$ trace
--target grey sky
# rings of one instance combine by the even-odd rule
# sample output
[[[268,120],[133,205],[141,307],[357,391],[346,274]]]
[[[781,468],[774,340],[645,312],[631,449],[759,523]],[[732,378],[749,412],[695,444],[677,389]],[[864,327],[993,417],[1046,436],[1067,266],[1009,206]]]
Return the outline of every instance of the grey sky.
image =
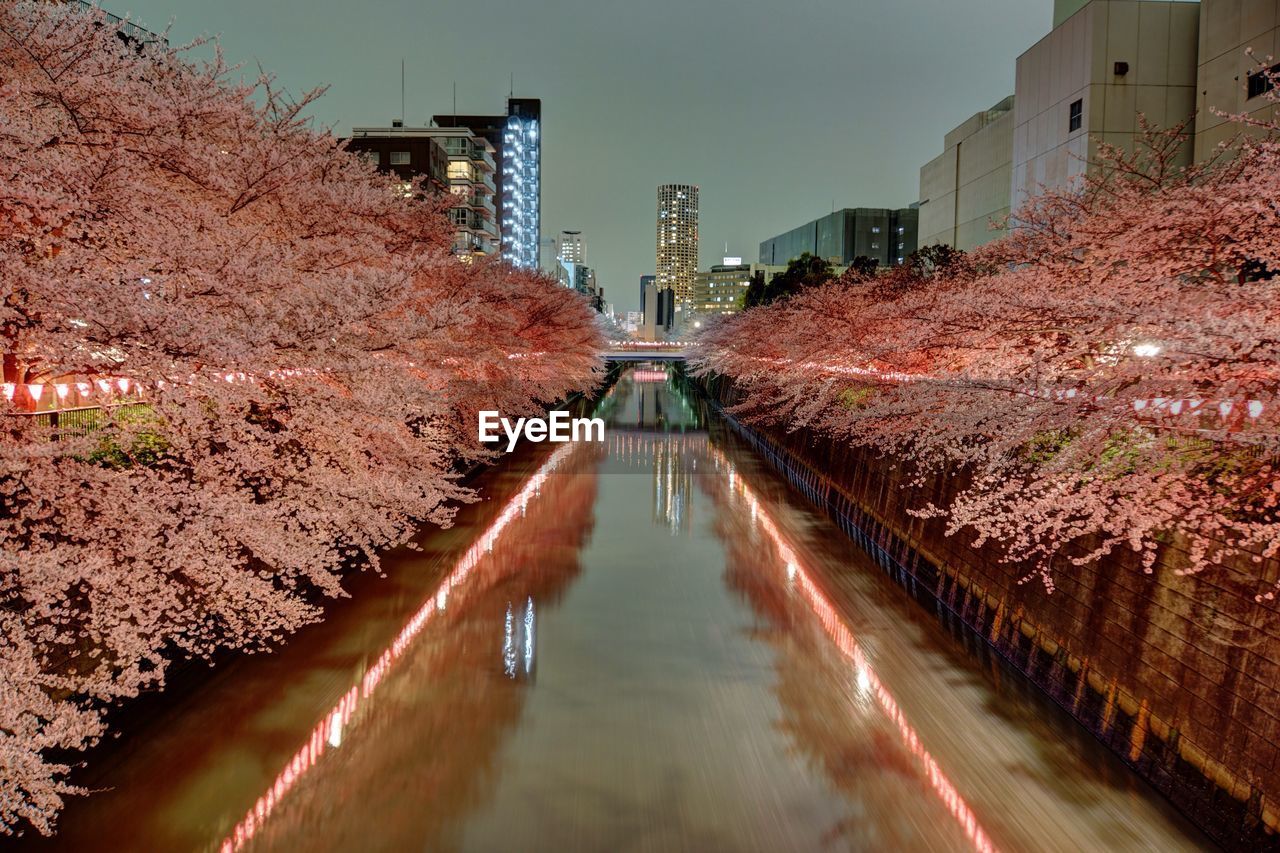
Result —
[[[919,166],[940,152],[945,131],[1012,92],[1015,57],[1050,30],[1053,0],[493,0],[103,0],[104,8],[157,30],[173,19],[172,39],[179,43],[201,34],[218,35],[231,62],[260,62],[293,92],[329,84],[315,117],[344,134],[354,125],[382,125],[400,114],[400,60],[407,65],[406,123],[425,123],[433,113],[450,112],[453,81],[457,80],[459,113],[500,113],[514,72],[516,95],[543,98],[543,232],[581,228],[587,241],[587,257],[618,311],[638,309],[638,276],[653,272],[657,184],[687,181],[701,186],[701,264],[717,263],[728,240],[730,253],[754,261],[760,240],[829,212],[832,206],[904,206],[917,198]]]

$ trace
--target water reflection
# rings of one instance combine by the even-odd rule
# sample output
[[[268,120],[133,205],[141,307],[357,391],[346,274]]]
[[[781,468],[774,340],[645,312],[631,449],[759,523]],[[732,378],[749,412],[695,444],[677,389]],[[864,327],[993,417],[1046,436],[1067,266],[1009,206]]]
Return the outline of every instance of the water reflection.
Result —
[[[715,470],[707,488],[722,487],[727,494],[721,501],[721,530],[727,530],[726,522],[750,519],[747,536],[727,535],[729,541],[738,544],[731,551],[730,584],[748,593],[757,607],[770,611],[774,617],[787,616],[787,602],[779,601],[776,592],[783,589],[802,600],[837,650],[852,664],[857,695],[863,708],[875,706],[893,725],[904,748],[916,759],[930,788],[963,833],[970,848],[985,853],[996,850],[977,815],[927,748],[888,688],[880,681],[869,659],[837,611],[806,568],[755,491],[738,475],[731,462],[719,450],[707,447]],[[858,777],[876,781],[862,793],[885,790],[886,769],[895,770],[892,754],[866,743],[865,760],[860,762]],[[863,838],[859,840],[902,850],[923,843],[926,838]],[[814,684],[838,686],[845,680],[838,670],[822,673]],[[824,730],[818,739],[819,752],[825,755],[835,740]],[[858,827],[856,822],[846,820],[827,838],[845,834]],[[813,729],[811,725],[795,725],[792,732],[800,736]],[[742,542],[767,548],[764,552],[741,547]],[[794,709],[808,717],[807,702]],[[831,716],[839,720],[838,703]],[[810,656],[821,662],[821,653]],[[771,584],[768,575],[776,575]]]
[[[504,625],[502,651],[505,674],[514,681],[518,676],[533,680],[535,652],[534,627],[535,620],[533,599],[531,595],[527,600],[522,614],[508,601]]]
[[[582,568],[577,555],[592,528],[596,481],[592,472],[599,455],[592,444],[562,446],[507,504],[363,679],[356,708],[340,710],[348,727],[343,755],[299,765],[316,768],[317,778],[287,799],[278,793],[279,781],[263,795],[221,847],[224,851],[241,849],[252,838],[262,849],[355,849],[368,846],[369,827],[376,827],[376,849],[395,849],[456,843],[457,828],[448,818],[483,801],[488,793],[483,768],[494,766],[496,751],[519,719],[526,689],[536,673],[536,601],[555,603]],[[354,791],[378,792],[350,815],[320,817]],[[500,643],[483,642],[483,635],[500,637]],[[395,780],[395,790],[385,790],[388,780]],[[310,837],[322,831],[322,842]]]
[[[102,760],[94,783],[114,789],[73,804],[52,848],[145,850],[662,849],[734,850],[1179,849],[1199,841],[1096,745],[1065,748],[1072,725],[1022,697],[1002,692],[829,524],[808,510],[661,369],[650,366],[622,378],[599,407],[608,424],[607,443],[527,449],[484,483],[493,501],[464,510],[457,529],[425,539],[427,555],[403,554],[388,562],[388,580],[370,579],[324,623],[269,659],[238,661],[219,678],[206,679]]]

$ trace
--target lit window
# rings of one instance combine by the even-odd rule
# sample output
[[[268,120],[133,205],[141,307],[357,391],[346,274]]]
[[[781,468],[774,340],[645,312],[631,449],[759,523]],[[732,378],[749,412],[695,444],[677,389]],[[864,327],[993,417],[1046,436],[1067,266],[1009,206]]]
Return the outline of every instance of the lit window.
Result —
[[[873,226],[871,230],[873,234],[879,234],[880,232],[880,227],[878,226]]]
[[[390,154],[390,159],[389,161],[391,165],[409,165],[411,161],[410,152],[406,151],[392,151]]]
[[[1083,113],[1082,108],[1082,99],[1078,99],[1069,105],[1069,133],[1081,129]]]

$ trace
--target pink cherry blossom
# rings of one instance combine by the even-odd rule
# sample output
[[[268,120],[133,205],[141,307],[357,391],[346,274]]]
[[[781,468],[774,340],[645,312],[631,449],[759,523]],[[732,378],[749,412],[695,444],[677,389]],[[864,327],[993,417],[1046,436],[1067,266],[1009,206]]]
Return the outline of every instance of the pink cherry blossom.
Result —
[[[465,265],[449,254],[451,231],[441,201],[378,174],[305,116],[318,91],[290,100],[266,76],[244,82],[219,59],[196,65],[164,43],[127,43],[95,12],[64,4],[4,2],[0,7],[0,318],[6,389],[24,383],[68,384],[104,403],[100,429],[52,435],[6,399],[0,406],[0,829],[50,831],[64,795],[77,791],[50,752],[86,748],[104,734],[103,712],[114,701],[163,686],[168,661],[231,649],[265,651],[320,614],[325,599],[341,596],[344,572],[378,566],[378,552],[406,541],[423,523],[447,524],[458,503],[473,497],[456,472],[491,455],[475,442],[475,412],[482,407],[526,415],[594,383],[603,335],[584,299],[546,278],[487,259]],[[121,406],[121,392],[142,395],[146,406]]]
[[[1015,215],[1011,235],[936,270],[901,267],[864,281],[852,276],[716,323],[701,336],[700,369],[731,376],[745,398],[738,411],[758,422],[787,429],[807,428],[845,442],[879,449],[910,462],[920,477],[952,477],[960,492],[942,506],[919,506],[920,514],[947,517],[949,533],[964,531],[975,543],[1000,542],[1006,555],[1052,588],[1053,573],[1124,548],[1133,549],[1150,572],[1170,541],[1188,552],[1180,570],[1199,573],[1230,561],[1250,565],[1280,553],[1280,483],[1275,462],[1280,443],[1280,213],[1280,143],[1271,126],[1225,147],[1212,161],[1183,170],[1172,165],[1179,134],[1152,131],[1136,154],[1104,147],[1099,167],[1081,185],[1035,197]]]

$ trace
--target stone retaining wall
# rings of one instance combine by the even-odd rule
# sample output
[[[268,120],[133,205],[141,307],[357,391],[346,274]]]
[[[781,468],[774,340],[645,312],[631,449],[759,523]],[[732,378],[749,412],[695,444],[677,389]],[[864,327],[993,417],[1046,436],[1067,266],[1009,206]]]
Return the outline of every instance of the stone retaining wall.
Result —
[[[922,487],[911,485],[905,467],[873,451],[840,444],[802,432],[780,434],[751,428],[726,415],[731,425],[867,551],[892,578],[945,619],[962,621],[1163,793],[1216,840],[1232,850],[1280,849],[1280,615],[1272,604],[1256,604],[1253,596],[1280,572],[1274,562],[1223,567],[1193,578],[1174,573],[1186,558],[1172,543],[1163,549],[1155,573],[1147,576],[1129,553],[1117,553],[1085,567],[1065,565],[1055,573],[1056,590],[1048,595],[1037,578],[1021,584],[1026,568],[1001,562],[994,547],[972,548],[966,535],[944,536],[944,521],[914,518],[907,511],[944,498],[957,485],[939,477]],[[701,383],[715,405],[735,403],[732,385],[722,379]]]

